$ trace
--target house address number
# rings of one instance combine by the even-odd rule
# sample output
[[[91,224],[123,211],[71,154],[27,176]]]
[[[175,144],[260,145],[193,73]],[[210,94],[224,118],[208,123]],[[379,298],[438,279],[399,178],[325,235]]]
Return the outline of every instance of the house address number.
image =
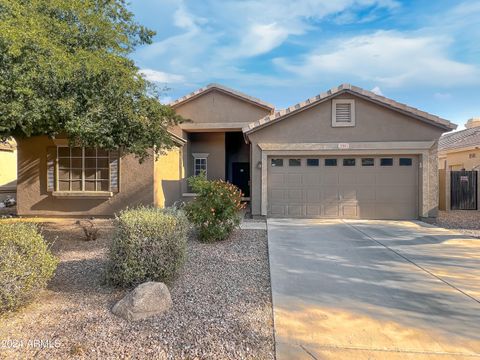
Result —
[[[350,145],[349,147],[349,143],[338,143],[338,149],[349,149]]]

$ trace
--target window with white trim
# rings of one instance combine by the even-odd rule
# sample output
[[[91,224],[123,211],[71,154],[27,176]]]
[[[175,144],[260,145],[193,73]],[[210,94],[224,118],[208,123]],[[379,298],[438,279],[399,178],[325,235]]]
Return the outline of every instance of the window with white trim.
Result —
[[[332,127],[351,127],[355,126],[355,101],[352,99],[333,99],[332,102]]]
[[[50,191],[67,192],[118,192],[118,178],[119,152],[93,148],[61,146],[57,146],[53,155],[55,160],[47,162],[49,166],[48,173],[48,186]]]
[[[208,164],[207,159],[209,154],[207,153],[193,153],[192,156],[194,157],[193,166],[193,172],[194,176],[198,176],[199,175],[203,172],[207,175],[207,170]]]
[[[194,175],[197,176],[201,174],[203,170],[204,173],[205,171],[205,176],[207,172],[207,158],[195,158],[194,161]]]

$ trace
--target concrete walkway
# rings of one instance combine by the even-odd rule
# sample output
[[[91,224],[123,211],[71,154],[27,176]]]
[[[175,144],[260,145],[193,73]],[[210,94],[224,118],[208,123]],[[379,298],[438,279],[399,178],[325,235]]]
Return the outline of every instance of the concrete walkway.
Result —
[[[480,239],[471,239],[419,222],[268,219],[268,234],[275,327],[276,353],[278,360],[289,359],[465,359],[480,358]]]

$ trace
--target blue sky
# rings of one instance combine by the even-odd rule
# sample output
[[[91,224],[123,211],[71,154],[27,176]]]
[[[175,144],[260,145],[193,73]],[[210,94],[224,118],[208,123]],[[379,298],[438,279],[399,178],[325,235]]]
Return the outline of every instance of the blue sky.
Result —
[[[163,101],[167,102],[212,82],[220,83],[260,98],[282,108],[304,100],[339,84],[347,82],[443,117],[462,125],[468,118],[480,115],[480,1],[418,0],[405,1],[393,0],[213,0],[192,1],[171,0],[134,0],[129,6],[136,16],[137,21],[157,32],[153,44],[139,48],[132,56],[147,78],[171,89],[163,95]]]

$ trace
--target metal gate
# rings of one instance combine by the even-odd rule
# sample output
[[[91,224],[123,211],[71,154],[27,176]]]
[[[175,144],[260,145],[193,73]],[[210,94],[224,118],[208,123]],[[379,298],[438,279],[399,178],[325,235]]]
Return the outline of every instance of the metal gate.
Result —
[[[477,171],[451,171],[451,210],[477,210]]]

